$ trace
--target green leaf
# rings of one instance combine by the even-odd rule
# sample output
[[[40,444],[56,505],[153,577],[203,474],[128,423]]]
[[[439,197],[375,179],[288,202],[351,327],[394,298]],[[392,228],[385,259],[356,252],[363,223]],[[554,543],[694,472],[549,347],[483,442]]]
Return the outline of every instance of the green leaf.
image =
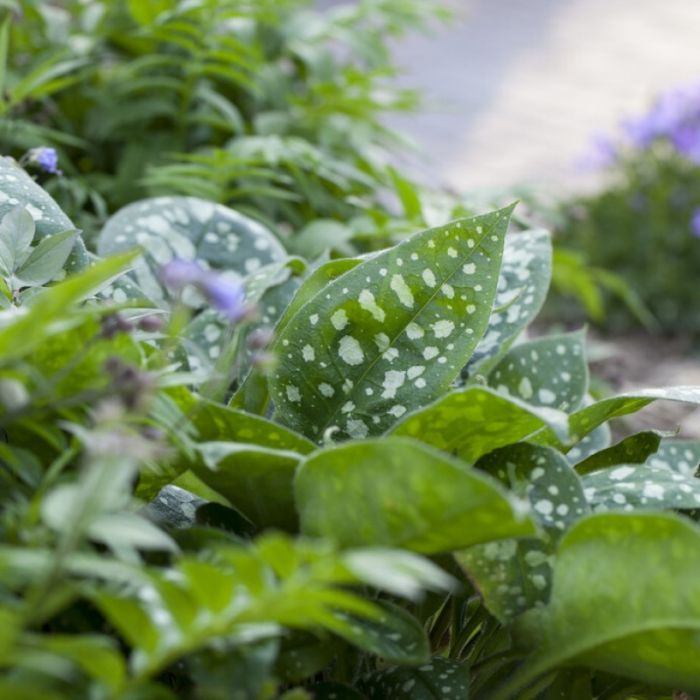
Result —
[[[607,423],[603,423],[594,429],[567,451],[566,456],[570,463],[574,466],[580,462],[606,449],[611,445],[612,439],[611,429]],[[532,441],[540,441],[541,436],[537,435]]]
[[[87,533],[89,537],[112,548],[115,552],[119,552],[122,548],[130,548],[147,550],[174,551],[178,549],[172,539],[164,532],[147,520],[134,513],[123,512],[101,514],[91,521],[87,529]]]
[[[510,621],[525,611],[547,601],[551,583],[553,553],[553,540],[580,518],[590,513],[581,482],[563,455],[551,449],[529,444],[517,444],[498,450],[479,461],[478,467],[496,476],[516,494],[528,499],[534,519],[549,537],[541,540],[531,539],[510,540],[472,547],[456,554],[456,559],[477,585],[489,610],[502,622]]]
[[[463,568],[480,593],[487,608],[501,623],[508,623],[524,612],[540,604],[545,604],[550,595],[552,568],[554,557],[553,549],[550,543],[532,538],[526,538],[521,540],[507,540],[471,547],[455,554],[456,560]]]
[[[499,391],[516,397],[537,406],[545,406],[567,411],[577,408],[585,397],[588,385],[588,370],[585,357],[584,334],[579,332],[542,338],[520,344],[512,348],[501,360],[488,376],[488,383]]]
[[[337,617],[349,623],[348,628],[338,634],[361,649],[392,663],[412,665],[427,662],[430,652],[430,643],[420,622],[404,609],[386,601],[379,601],[375,604],[379,610],[377,618],[359,618],[339,613]]]
[[[533,653],[500,691],[494,694],[494,700],[521,697],[520,692],[537,678],[560,666],[569,665],[585,666],[648,683],[655,687],[678,688],[691,692],[700,690],[700,669],[697,663],[700,626],[700,529],[678,516],[654,514],[606,514],[591,516],[580,521],[561,542],[557,556],[550,606],[531,621],[538,638]]]
[[[535,529],[524,504],[513,498],[492,479],[441,453],[412,440],[393,437],[380,440],[354,443],[320,450],[309,457],[299,466],[295,481],[295,494],[302,530],[306,535],[327,537],[344,546],[381,545],[397,546],[423,553],[445,552],[492,540],[533,534]]]
[[[635,511],[640,510],[685,509],[695,509],[700,507],[700,480],[690,475],[685,475],[665,469],[634,465],[620,465],[613,468],[599,470],[587,475],[583,479],[586,497],[596,512],[611,510]]]
[[[167,297],[158,276],[159,267],[176,257],[188,260],[204,260],[212,269],[234,272],[241,276],[251,274],[269,263],[286,259],[286,253],[276,238],[261,224],[222,205],[193,197],[157,197],[133,203],[122,209],[109,219],[99,235],[97,248],[100,255],[108,255],[141,246],[145,255],[135,263],[133,275],[139,286],[148,297],[157,301]]]
[[[34,220],[27,210],[23,206],[19,205],[7,212],[0,222],[0,263],[2,274],[8,277],[13,274],[26,258],[29,253],[30,247],[35,235],[35,225]]]
[[[45,342],[48,337],[64,331],[70,324],[69,319],[74,323],[79,323],[83,318],[72,306],[94,293],[103,285],[126,270],[137,253],[132,252],[99,261],[79,274],[73,276],[67,280],[44,290],[32,300],[25,313],[12,316],[4,326],[0,326],[0,355],[4,363],[31,353],[33,349]]]
[[[375,672],[364,678],[361,683],[361,688],[367,695],[368,700],[435,700],[468,700],[470,676],[466,664],[440,657],[434,657],[428,664],[413,668],[391,668]]]
[[[62,270],[71,252],[78,234],[74,230],[47,236],[41,240],[17,272],[16,276],[23,286],[40,286],[57,277]]]
[[[192,470],[208,486],[226,498],[234,507],[259,526],[276,527],[293,531],[298,523],[294,506],[293,489],[294,472],[303,456],[296,452],[237,442],[203,442],[196,447],[203,460],[203,465],[195,465]]]
[[[700,388],[695,386],[677,386],[664,389],[644,389],[638,390],[602,400],[580,409],[571,414],[569,421],[571,437],[571,444],[575,444],[598,427],[610,419],[636,412],[657,400],[664,400],[694,404],[700,404]],[[545,429],[537,438],[538,442],[556,445],[566,448],[556,437],[550,429]]]
[[[644,431],[627,437],[611,447],[596,452],[575,464],[575,469],[578,474],[583,475],[605,468],[623,464],[644,464],[651,456],[656,455],[662,439],[663,434],[656,431]]]
[[[554,409],[531,406],[516,399],[496,393],[491,388],[469,387],[448,394],[434,403],[409,415],[392,428],[390,433],[399,436],[411,437],[455,455],[468,462],[473,462],[483,455],[497,448],[520,441],[547,425],[558,431],[564,440],[567,433],[567,415]]]
[[[696,440],[665,440],[662,441],[656,454],[650,456],[647,461],[648,466],[660,469],[669,469],[688,476],[694,475],[697,471],[700,460],[700,442]]]
[[[18,205],[25,208],[34,220],[37,240],[41,240],[47,236],[77,229],[57,204],[11,157],[0,157],[0,220],[10,211]],[[88,266],[89,258],[82,239],[78,236],[74,242],[73,249],[66,263],[66,273],[72,274]]]
[[[280,361],[271,378],[271,393],[280,421],[318,441],[330,428],[341,437],[362,437],[383,432],[406,413],[439,397],[449,386],[469,358],[486,326],[495,293],[504,236],[512,207],[485,216],[462,220],[414,235],[393,248],[370,257],[335,280],[300,309],[281,332],[274,347]]]
[[[549,287],[552,271],[552,247],[550,233],[544,230],[531,230],[508,235],[506,239],[496,298],[487,329],[465,369],[465,373],[470,376],[488,371],[496,359],[503,354],[516,337],[536,316],[543,304]]]

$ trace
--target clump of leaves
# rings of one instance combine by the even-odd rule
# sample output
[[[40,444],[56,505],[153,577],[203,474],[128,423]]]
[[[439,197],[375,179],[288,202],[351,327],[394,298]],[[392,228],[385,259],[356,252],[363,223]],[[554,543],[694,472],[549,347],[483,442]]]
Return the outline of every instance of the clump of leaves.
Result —
[[[93,229],[109,213],[143,196],[144,185],[154,194],[188,193],[242,208],[273,224],[295,229],[318,217],[344,220],[366,209],[383,208],[376,194],[389,182],[385,172],[387,147],[400,143],[381,121],[387,111],[412,109],[418,100],[414,92],[391,85],[387,79],[395,72],[388,48],[389,39],[445,14],[437,5],[416,0],[372,0],[319,11],[307,0],[243,2],[236,0],[197,3],[127,0],[51,4],[21,0],[7,15],[0,34],[0,55],[3,59],[0,142],[3,152],[17,156],[41,143],[56,147],[66,177],[48,182],[48,187],[84,230]]]
[[[591,398],[582,332],[531,339],[526,330],[544,301],[551,273],[551,246],[546,231],[508,232],[512,207],[417,232],[381,252],[309,265],[302,258],[289,258],[270,232],[233,210],[191,196],[149,199],[129,206],[107,223],[98,242],[104,257],[46,286],[18,285],[3,271],[5,307],[0,313],[0,424],[3,428],[0,569],[3,677],[0,686],[9,696],[98,697],[375,698],[655,698],[700,690],[697,656],[700,483],[695,476],[700,445],[647,430],[611,446],[607,422],[659,400],[700,403],[698,387],[651,389],[595,401]],[[0,231],[28,231],[26,213],[40,226],[71,231],[52,199],[7,159],[0,161]],[[241,288],[260,313],[232,324],[206,281]],[[64,269],[65,249],[59,245],[47,258]],[[261,362],[265,328],[273,338]]]

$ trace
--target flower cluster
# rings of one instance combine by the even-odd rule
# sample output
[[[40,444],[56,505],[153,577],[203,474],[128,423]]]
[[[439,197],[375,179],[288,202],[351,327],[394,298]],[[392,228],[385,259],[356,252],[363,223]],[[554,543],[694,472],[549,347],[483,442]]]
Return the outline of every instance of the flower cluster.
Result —
[[[180,291],[187,286],[193,286],[203,294],[212,305],[217,310],[233,323],[239,322],[250,315],[251,308],[245,301],[245,292],[243,286],[240,282],[230,280],[216,272],[205,269],[199,262],[175,258],[163,266],[160,271],[161,279],[165,285],[175,291]]]

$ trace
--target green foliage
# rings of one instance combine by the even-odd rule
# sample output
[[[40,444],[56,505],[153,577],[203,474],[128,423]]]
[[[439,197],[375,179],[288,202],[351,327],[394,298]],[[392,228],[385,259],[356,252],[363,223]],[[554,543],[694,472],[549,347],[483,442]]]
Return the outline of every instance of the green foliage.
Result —
[[[15,199],[0,220],[0,484],[0,691],[12,698],[234,698],[244,700],[331,698],[476,698],[485,700],[624,697],[651,700],[700,689],[697,662],[699,446],[649,430],[610,444],[608,421],[663,399],[700,404],[700,388],[648,389],[594,401],[590,396],[584,333],[532,338],[527,329],[542,303],[552,268],[552,248],[544,231],[508,231],[512,207],[418,231],[383,251],[340,259],[290,257],[270,230],[234,210],[191,196],[136,201],[113,215],[96,238],[101,254],[72,264],[82,240],[53,199],[9,161],[4,165],[18,180],[0,180],[0,200]],[[132,4],[133,21],[149,25],[166,10],[156,1]],[[409,186],[395,175],[407,213],[421,207]],[[172,284],[174,258],[185,276]]]
[[[611,169],[599,192],[567,201],[562,208],[563,223],[558,235],[563,247],[582,257],[588,266],[614,272],[652,314],[651,318],[643,312],[640,317],[638,304],[630,306],[618,293],[619,284],[602,278],[605,293],[598,297],[589,294],[590,305],[597,309],[590,318],[612,330],[627,330],[641,325],[669,332],[696,335],[700,329],[699,301],[694,286],[688,283],[700,261],[700,245],[694,229],[693,218],[700,204],[697,193],[700,176],[697,164],[679,156],[663,143],[648,150],[628,149]],[[605,314],[600,313],[604,304]]]
[[[204,3],[114,0],[52,4],[21,0],[15,12],[6,12],[0,39],[0,116],[0,150],[16,157],[39,144],[56,147],[66,177],[47,181],[48,188],[83,230],[96,232],[106,215],[148,194],[184,194],[234,205],[275,227],[299,229],[317,217],[344,221],[368,211],[387,218],[379,192],[392,184],[386,169],[386,151],[402,143],[381,123],[384,113],[413,109],[418,100],[413,91],[392,86],[388,80],[395,72],[389,50],[390,39],[447,14],[435,4],[411,0],[372,0],[320,11],[308,0],[244,2],[233,0]]]

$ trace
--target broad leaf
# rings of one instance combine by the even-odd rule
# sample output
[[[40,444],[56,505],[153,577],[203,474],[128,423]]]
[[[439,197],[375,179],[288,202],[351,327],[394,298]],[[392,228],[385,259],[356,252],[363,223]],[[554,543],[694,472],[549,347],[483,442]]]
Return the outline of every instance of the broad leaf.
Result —
[[[293,476],[302,456],[294,451],[277,449],[239,442],[202,442],[196,447],[202,458],[202,464],[193,465],[193,471],[205,484],[223,496],[236,508],[254,523],[262,527],[276,527],[293,531],[297,523],[293,493]]]
[[[586,666],[651,684],[655,687],[680,688],[691,692],[700,690],[700,669],[697,663],[700,644],[700,529],[677,516],[650,514],[605,514],[591,516],[578,523],[561,542],[555,566],[551,601],[547,610],[529,621],[537,630],[538,640],[532,655],[494,697],[498,700],[520,697],[519,692],[537,678],[562,665]]]
[[[136,262],[133,274],[142,291],[151,299],[162,300],[165,294],[158,276],[158,269],[174,257],[190,260],[201,259],[217,270],[234,272],[242,276],[253,273],[265,265],[286,258],[284,250],[276,238],[261,224],[224,206],[193,197],[157,197],[133,203],[122,209],[109,219],[98,237],[98,253],[102,256],[142,246],[145,255]]]
[[[436,700],[469,700],[469,671],[466,664],[441,657],[434,657],[427,665],[411,668],[390,668],[370,674],[361,681],[361,689],[366,693],[369,700]]]
[[[612,435],[610,427],[607,423],[603,423],[584,436],[584,437],[566,452],[566,456],[569,462],[574,466],[580,462],[593,456],[608,448],[611,444],[612,440]],[[539,442],[541,437],[539,434],[532,440]],[[554,444],[562,444],[554,442]]]
[[[553,540],[580,518],[590,513],[581,482],[563,455],[551,449],[527,444],[518,444],[498,450],[479,461],[478,466],[496,476],[516,493],[529,499],[534,519],[550,537],[541,539],[523,539],[477,545],[456,554],[457,559],[478,587],[489,610],[501,621],[509,621],[525,611],[547,601],[551,584],[552,564],[554,553]]]
[[[6,212],[0,222],[0,269],[3,275],[7,277],[12,275],[29,255],[30,247],[35,235],[35,222],[27,209],[19,205]]]
[[[506,239],[494,308],[484,335],[465,369],[467,375],[486,372],[499,355],[503,354],[513,340],[537,315],[545,299],[551,278],[552,266],[552,247],[550,233],[544,230],[532,230],[509,235]]]
[[[621,465],[613,468],[596,471],[583,478],[586,497],[595,511],[618,510],[626,511],[676,509],[697,509],[700,505],[700,481],[691,475],[686,476],[670,470],[637,465]]]
[[[73,224],[47,192],[36,183],[11,157],[0,157],[0,221],[12,209],[20,205],[28,211],[35,223],[36,231],[36,240],[41,240],[47,236],[75,229]],[[89,261],[87,252],[81,238],[75,238],[72,250],[65,267],[67,273],[73,273],[86,267]]]
[[[271,379],[271,391],[280,421],[318,441],[329,429],[339,437],[362,437],[383,432],[404,414],[437,398],[447,389],[471,355],[486,326],[496,290],[503,241],[511,208],[480,217],[466,219],[416,234],[395,247],[371,257],[339,277],[304,305],[283,329],[274,348],[281,360]]]
[[[581,332],[557,336],[550,336],[523,343],[512,348],[500,361],[488,376],[488,384],[499,391],[516,397],[537,406],[545,406],[567,411],[577,408],[586,394],[588,385],[588,370],[585,357],[584,337]]]
[[[494,449],[519,441],[536,432],[546,425],[555,430],[566,440],[568,418],[565,414],[554,409],[531,406],[519,400],[499,394],[491,389],[483,387],[469,387],[448,394],[434,403],[409,415],[390,430],[391,434],[415,438],[471,462]]]
[[[328,537],[343,546],[380,545],[398,546],[424,553],[446,552],[482,542],[510,537],[526,536],[535,532],[526,504],[514,498],[494,480],[441,453],[412,440],[394,437],[375,441],[357,442],[321,450],[308,457],[299,467],[295,481],[295,495],[303,533],[308,535]]]
[[[648,466],[660,469],[666,469],[690,476],[695,474],[700,463],[700,443],[696,440],[663,440],[656,453],[648,458],[647,462]]]

